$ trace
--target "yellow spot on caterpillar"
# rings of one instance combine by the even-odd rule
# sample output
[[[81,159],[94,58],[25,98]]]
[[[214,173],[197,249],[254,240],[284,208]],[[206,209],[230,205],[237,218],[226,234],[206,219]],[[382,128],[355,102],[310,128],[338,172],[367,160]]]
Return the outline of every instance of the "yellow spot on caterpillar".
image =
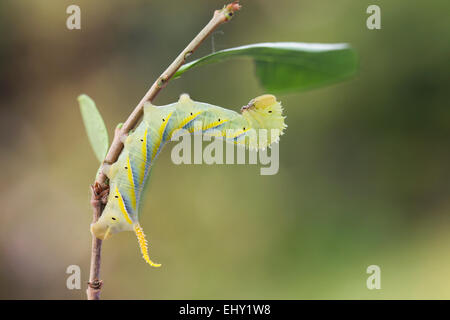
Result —
[[[162,264],[153,263],[155,262],[151,261],[148,253],[148,245],[143,230],[139,224],[140,223],[136,223],[135,225],[134,223],[134,228],[139,244],[142,255],[145,261],[150,265],[154,267],[160,267],[161,265]]]
[[[116,186],[116,191],[115,189],[116,194],[116,198],[118,198],[119,206],[120,209],[124,216],[126,220],[129,224],[132,224],[132,222],[125,207],[124,201],[121,194],[120,193],[117,187]]]
[[[130,193],[132,204],[134,211],[136,208],[136,200],[135,187],[133,177],[133,173],[131,165],[129,155],[127,158],[127,167],[130,169],[128,170],[127,171],[128,180],[131,188]]]

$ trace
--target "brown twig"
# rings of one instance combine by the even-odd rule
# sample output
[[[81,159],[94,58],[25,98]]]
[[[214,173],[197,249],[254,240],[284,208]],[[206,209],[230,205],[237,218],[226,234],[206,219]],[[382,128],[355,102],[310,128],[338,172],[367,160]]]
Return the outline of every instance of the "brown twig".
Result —
[[[116,162],[123,148],[123,137],[127,135],[136,125],[142,116],[143,112],[143,107],[146,102],[153,100],[156,96],[167,84],[170,79],[185,62],[186,58],[191,55],[202,42],[220,25],[230,20],[236,11],[240,9],[239,0],[225,6],[223,9],[215,11],[213,17],[209,22],[199,33],[178,56],[153,84],[122,126],[116,130],[113,141],[102,165],[102,169],[105,166]],[[93,236],[91,257],[90,274],[87,291],[87,296],[89,300],[96,300],[100,299],[100,294],[103,281],[99,280],[100,274],[101,246],[103,241]],[[100,171],[92,188],[92,193],[91,204],[93,208],[93,223],[95,223],[100,217],[104,207],[104,197],[108,187],[105,183],[107,178],[103,171]]]

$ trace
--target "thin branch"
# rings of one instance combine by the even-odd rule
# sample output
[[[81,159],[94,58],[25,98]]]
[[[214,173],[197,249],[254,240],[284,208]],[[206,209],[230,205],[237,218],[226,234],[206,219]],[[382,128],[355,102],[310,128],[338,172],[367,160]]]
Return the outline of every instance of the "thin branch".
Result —
[[[231,19],[235,12],[241,8],[238,0],[227,5],[222,9],[215,11],[213,17],[209,22],[199,33],[178,56],[153,84],[130,115],[121,128],[116,129],[113,141],[102,165],[102,169],[105,166],[116,162],[123,148],[123,137],[127,135],[137,124],[143,114],[143,107],[145,103],[154,99],[160,91],[164,88],[175,73],[185,62],[187,57],[191,55],[197,48],[217,27]],[[99,280],[100,274],[101,249],[102,241],[93,236],[92,245],[90,272],[87,294],[89,300],[96,300],[100,299],[100,294],[103,281]],[[92,188],[92,193],[91,204],[93,208],[93,224],[97,221],[101,215],[105,202],[105,195],[108,191],[105,183],[107,178],[101,169]]]

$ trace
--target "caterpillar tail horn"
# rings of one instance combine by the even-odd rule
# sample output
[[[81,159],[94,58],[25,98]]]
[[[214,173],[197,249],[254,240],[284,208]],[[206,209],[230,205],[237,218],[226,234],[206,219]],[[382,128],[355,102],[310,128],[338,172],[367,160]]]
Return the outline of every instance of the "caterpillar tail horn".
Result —
[[[148,252],[148,246],[146,238],[142,228],[139,224],[140,223],[135,223],[134,226],[134,230],[136,234],[139,244],[142,255],[145,261],[151,266],[156,267],[160,267],[161,265],[162,264],[155,263],[151,260],[150,259]]]

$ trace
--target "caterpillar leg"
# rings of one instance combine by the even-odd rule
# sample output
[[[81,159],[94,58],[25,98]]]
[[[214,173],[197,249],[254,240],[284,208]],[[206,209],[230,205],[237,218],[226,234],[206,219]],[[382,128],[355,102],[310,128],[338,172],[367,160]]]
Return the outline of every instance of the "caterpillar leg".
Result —
[[[151,266],[156,267],[160,267],[161,265],[162,264],[155,263],[151,260],[150,259],[148,252],[148,246],[146,238],[142,228],[139,224],[140,223],[135,223],[134,226],[134,230],[138,239],[139,244],[141,252],[145,261]]]
[[[101,201],[101,202],[104,206],[107,202],[108,197],[109,193],[109,186],[108,186],[104,184],[100,184],[96,182],[92,185],[91,186],[91,190],[94,196],[94,197],[91,201],[92,205],[97,205],[97,201]]]

